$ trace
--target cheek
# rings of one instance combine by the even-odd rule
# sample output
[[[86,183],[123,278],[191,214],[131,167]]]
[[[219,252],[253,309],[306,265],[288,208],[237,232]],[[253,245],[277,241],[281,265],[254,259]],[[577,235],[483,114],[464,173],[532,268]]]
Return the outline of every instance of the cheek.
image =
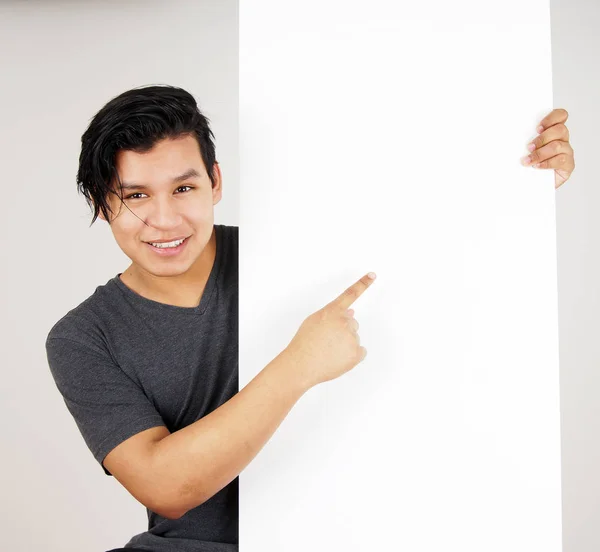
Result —
[[[198,201],[190,202],[182,211],[183,216],[189,221],[196,222],[203,222],[211,219],[213,214],[213,207],[211,198],[201,200],[203,201]]]
[[[137,223],[130,221],[125,222],[124,220],[117,224],[113,222],[112,229],[116,241],[126,247],[132,241],[139,241],[141,233],[141,223]]]

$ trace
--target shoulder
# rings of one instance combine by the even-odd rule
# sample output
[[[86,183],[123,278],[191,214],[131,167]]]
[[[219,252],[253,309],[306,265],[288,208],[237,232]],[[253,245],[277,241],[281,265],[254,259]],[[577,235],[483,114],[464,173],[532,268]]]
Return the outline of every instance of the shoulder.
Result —
[[[103,311],[107,309],[115,293],[114,284],[111,279],[106,284],[97,286],[93,294],[88,297],[61,317],[50,329],[46,338],[46,346],[53,340],[62,339],[88,345],[100,352],[106,352],[106,347],[104,342],[103,319]]]
[[[237,260],[238,249],[239,227],[231,225],[217,225],[221,231],[220,235],[223,239],[224,245],[225,255],[230,263],[233,259],[230,257],[235,256]]]
[[[232,240],[233,241],[237,242],[239,231],[239,227],[234,225],[229,225],[219,224],[221,225],[216,225],[218,226],[222,229],[223,235]]]
[[[222,243],[219,249],[219,257],[220,267],[218,273],[218,278],[221,287],[230,290],[235,289],[237,285],[239,268],[238,267],[239,260],[238,239],[239,230],[238,226],[228,225],[218,225],[221,231],[220,236],[222,239]]]

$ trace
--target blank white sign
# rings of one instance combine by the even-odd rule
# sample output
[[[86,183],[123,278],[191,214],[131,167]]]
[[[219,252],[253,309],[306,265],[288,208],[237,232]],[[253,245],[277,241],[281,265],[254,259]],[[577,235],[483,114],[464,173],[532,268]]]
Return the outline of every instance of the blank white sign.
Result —
[[[242,552],[368,551],[555,552],[561,550],[560,437],[554,175],[519,163],[540,119],[552,110],[549,0],[508,0],[493,3],[471,0],[373,1],[309,0],[298,1],[242,0],[240,4],[240,151],[241,155],[240,320],[240,387],[244,385],[287,345],[304,318],[326,304],[366,272],[375,271],[379,278],[355,304],[361,342],[369,351],[365,361],[343,377],[312,389],[297,404],[270,441],[240,477],[240,548]]]

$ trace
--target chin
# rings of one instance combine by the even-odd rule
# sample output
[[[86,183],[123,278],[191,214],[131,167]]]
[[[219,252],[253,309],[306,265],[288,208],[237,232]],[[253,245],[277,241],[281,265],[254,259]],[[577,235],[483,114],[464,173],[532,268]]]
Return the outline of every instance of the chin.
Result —
[[[191,268],[187,265],[184,269],[180,266],[167,266],[159,267],[152,265],[154,266],[144,267],[144,270],[156,277],[173,277],[180,276],[184,274]]]
[[[130,258],[135,265],[144,272],[156,277],[176,277],[184,274],[193,266],[194,262],[189,257],[176,260],[177,259],[149,259],[148,256],[141,255],[136,255],[136,257],[130,256]]]

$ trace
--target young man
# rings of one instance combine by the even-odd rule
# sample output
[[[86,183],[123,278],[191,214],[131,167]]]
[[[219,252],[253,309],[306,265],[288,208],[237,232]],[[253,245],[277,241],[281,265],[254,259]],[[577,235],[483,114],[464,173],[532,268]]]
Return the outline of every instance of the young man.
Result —
[[[351,305],[374,280],[367,274],[337,298],[305,320],[289,345],[238,394],[238,227],[214,224],[213,207],[222,197],[222,180],[209,124],[191,95],[178,87],[152,86],[127,91],[112,100],[96,114],[83,136],[77,183],[97,216],[108,222],[118,245],[132,262],[128,268],[97,288],[93,294],[58,321],[49,332],[46,344],[49,365],[57,386],[88,447],[107,475],[113,475],[148,510],[149,530],[135,536],[120,550],[189,551],[238,551],[238,475],[259,452],[300,397],[313,386],[344,374],[364,358],[366,350],[361,348]],[[565,125],[566,112],[555,110],[542,123],[545,129],[536,140],[535,161],[557,169],[557,187],[569,177],[574,165]]]

